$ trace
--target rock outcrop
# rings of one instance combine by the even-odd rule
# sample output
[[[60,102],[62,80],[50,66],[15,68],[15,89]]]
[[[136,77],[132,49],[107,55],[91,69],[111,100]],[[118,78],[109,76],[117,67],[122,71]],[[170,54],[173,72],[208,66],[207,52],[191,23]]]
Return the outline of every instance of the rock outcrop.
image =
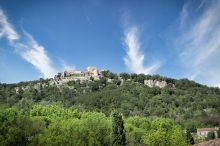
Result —
[[[165,81],[151,80],[144,80],[144,84],[150,87],[156,87],[163,88],[167,86],[167,82]]]

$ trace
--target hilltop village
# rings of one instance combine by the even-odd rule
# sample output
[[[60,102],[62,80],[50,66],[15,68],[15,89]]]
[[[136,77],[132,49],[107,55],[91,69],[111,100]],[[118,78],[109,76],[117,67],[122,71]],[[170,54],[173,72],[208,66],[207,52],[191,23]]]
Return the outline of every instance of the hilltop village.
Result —
[[[76,70],[64,70],[63,72],[57,73],[58,74],[53,77],[55,78],[49,79],[49,80],[48,84],[43,84],[39,83],[39,82],[33,85],[33,88],[39,90],[40,87],[55,86],[59,88],[62,86],[65,86],[71,88],[67,84],[72,81],[87,82],[97,81],[103,78],[105,78],[108,83],[113,83],[117,78],[117,81],[120,81],[120,85],[124,85],[123,84],[125,81],[138,82],[133,80],[129,77],[127,78],[123,77],[123,74],[125,74],[130,75],[126,73],[117,74],[112,73],[108,70],[104,69],[97,69],[97,67],[89,66],[84,71]],[[174,86],[174,84],[168,83],[164,80],[152,79],[144,79],[142,83],[147,86],[153,88],[151,87],[156,87],[163,88],[169,85],[170,86]],[[26,90],[30,90],[31,88],[28,84],[27,86],[15,87],[16,94],[17,92],[18,94],[19,89]],[[106,76],[106,74],[111,74],[112,76],[113,77]]]
[[[96,67],[89,66],[91,67],[87,67],[84,71],[76,70],[65,70],[64,72],[56,74],[54,78],[55,82],[63,84],[61,83],[63,83],[71,81],[78,81],[76,80],[83,81],[100,80],[103,76],[103,72],[107,72],[109,70],[103,69],[98,70]],[[163,88],[167,86],[167,82],[166,81],[162,81],[149,79],[150,80],[144,80],[144,84],[150,87],[156,87]],[[118,78],[121,82],[122,84],[124,81],[124,79],[119,75],[118,74]],[[112,79],[109,79],[106,81],[111,82],[112,82]]]
[[[66,70],[62,73],[57,73],[59,74],[55,75],[54,79],[59,81],[61,80],[65,81],[78,80],[82,81],[85,80],[92,80],[90,79],[99,80],[101,76],[102,78],[102,72],[104,71],[108,71],[103,69],[101,70],[99,70],[95,67],[88,67],[84,70],[86,71],[72,70]]]

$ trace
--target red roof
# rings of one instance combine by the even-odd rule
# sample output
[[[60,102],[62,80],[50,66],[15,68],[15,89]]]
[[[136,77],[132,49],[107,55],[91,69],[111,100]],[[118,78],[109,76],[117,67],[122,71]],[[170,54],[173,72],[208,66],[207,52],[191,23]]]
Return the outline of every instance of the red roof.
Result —
[[[208,131],[216,131],[220,128],[199,128],[198,127],[197,132]]]

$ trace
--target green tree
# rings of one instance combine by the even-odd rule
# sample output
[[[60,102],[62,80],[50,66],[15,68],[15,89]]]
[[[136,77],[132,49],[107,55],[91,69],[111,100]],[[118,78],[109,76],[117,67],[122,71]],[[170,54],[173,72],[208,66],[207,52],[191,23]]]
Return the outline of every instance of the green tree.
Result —
[[[129,145],[136,145],[140,144],[140,145],[142,144],[143,146],[143,139],[142,139],[144,135],[145,135],[148,130],[150,130],[151,123],[150,123],[149,119],[143,117],[135,116],[134,117],[130,117],[126,119],[125,123],[126,137],[128,146]]]
[[[124,128],[124,122],[122,116],[118,111],[114,111],[112,115],[112,144],[113,146],[117,146],[126,145],[126,138]]]
[[[220,127],[219,130],[217,132],[217,137],[220,138]]]
[[[212,132],[208,132],[206,139],[209,140],[215,139],[215,133],[211,131]]]
[[[185,134],[184,136],[183,130],[179,125],[175,125],[171,128],[173,129],[167,130],[169,131],[168,134],[168,146],[186,146],[188,145],[185,139]]]
[[[191,134],[190,129],[187,128],[186,131],[186,135],[187,143],[192,145],[196,143],[195,142],[193,136]]]
[[[94,77],[91,76],[90,79],[92,81],[94,81]]]
[[[122,79],[126,80],[130,78],[130,75],[127,73],[121,73],[120,76]]]
[[[138,74],[136,80],[138,82],[143,84],[145,79],[145,75],[143,74]]]
[[[144,143],[148,146],[177,146],[175,145],[182,146],[186,146],[187,144],[184,137],[182,128],[175,124],[170,120],[168,119],[159,118],[152,121],[151,128],[151,130],[147,131],[144,137]]]
[[[62,118],[61,120],[55,121],[52,122],[47,129],[44,134],[39,137],[40,141],[40,145],[47,145],[51,146],[56,145],[65,145],[86,146],[106,146],[110,144],[110,136],[111,126],[110,121],[103,113],[91,112],[86,112],[81,115],[80,119],[78,118]]]
[[[164,128],[160,128],[156,130],[152,130],[146,133],[146,135],[144,137],[144,143],[148,146],[166,146],[167,144],[166,133],[166,129]]]

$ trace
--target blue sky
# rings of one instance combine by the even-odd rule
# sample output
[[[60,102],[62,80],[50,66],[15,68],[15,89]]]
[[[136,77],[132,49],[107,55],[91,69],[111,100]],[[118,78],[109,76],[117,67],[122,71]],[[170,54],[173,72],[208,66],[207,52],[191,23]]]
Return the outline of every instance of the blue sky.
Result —
[[[134,73],[157,74],[174,78],[187,78],[211,86],[220,86],[220,1],[216,0],[156,0],[141,0],[137,1],[133,0],[114,0],[110,1],[104,0],[46,0],[0,0],[0,82],[10,83],[38,79],[42,77],[46,78],[53,77],[55,73],[68,69],[84,70],[88,66],[93,66],[110,70],[117,73],[124,72]]]

